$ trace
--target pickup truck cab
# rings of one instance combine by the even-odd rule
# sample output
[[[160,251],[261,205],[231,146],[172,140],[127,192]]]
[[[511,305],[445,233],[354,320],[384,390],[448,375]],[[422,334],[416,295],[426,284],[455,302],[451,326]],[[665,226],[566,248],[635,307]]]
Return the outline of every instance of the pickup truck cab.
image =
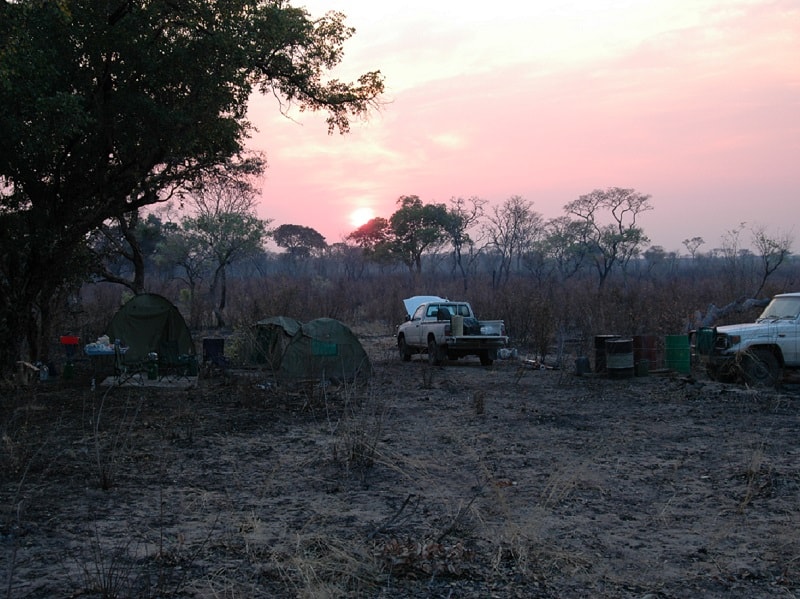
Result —
[[[800,369],[800,292],[776,295],[753,323],[740,324],[700,329],[692,333],[694,352],[699,362],[705,365],[710,378],[725,381],[741,380],[752,386],[774,386],[780,383],[785,369]]]
[[[406,321],[398,327],[397,342],[399,353],[402,360],[409,361],[413,354],[427,353],[429,362],[434,365],[438,365],[449,359],[456,359],[470,355],[478,356],[482,365],[491,365],[497,356],[497,351],[508,344],[504,322],[500,320],[477,320],[470,304],[464,301],[453,301],[433,296],[417,296],[403,301],[407,312]]]

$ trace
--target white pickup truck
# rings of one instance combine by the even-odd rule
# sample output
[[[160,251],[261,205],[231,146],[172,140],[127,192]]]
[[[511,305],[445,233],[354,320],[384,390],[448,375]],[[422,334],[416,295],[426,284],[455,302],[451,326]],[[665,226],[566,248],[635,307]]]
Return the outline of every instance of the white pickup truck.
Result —
[[[453,301],[433,296],[417,296],[403,300],[407,314],[405,322],[398,327],[397,342],[400,356],[403,361],[409,361],[413,354],[427,353],[429,364],[438,365],[449,359],[456,359],[470,355],[478,356],[482,365],[491,365],[497,356],[497,351],[508,344],[504,322],[500,320],[481,321],[476,318],[469,303],[462,301]]]
[[[752,386],[773,386],[780,383],[784,369],[800,369],[800,292],[776,295],[754,323],[739,324],[698,329],[691,334],[692,348],[699,363],[705,366],[710,378],[725,381],[741,380]]]

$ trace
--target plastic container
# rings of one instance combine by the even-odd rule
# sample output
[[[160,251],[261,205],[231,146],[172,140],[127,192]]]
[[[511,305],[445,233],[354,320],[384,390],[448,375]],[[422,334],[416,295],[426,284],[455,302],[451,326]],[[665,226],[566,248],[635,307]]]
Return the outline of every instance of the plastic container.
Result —
[[[452,336],[464,336],[464,317],[460,315],[455,315],[451,317]]]

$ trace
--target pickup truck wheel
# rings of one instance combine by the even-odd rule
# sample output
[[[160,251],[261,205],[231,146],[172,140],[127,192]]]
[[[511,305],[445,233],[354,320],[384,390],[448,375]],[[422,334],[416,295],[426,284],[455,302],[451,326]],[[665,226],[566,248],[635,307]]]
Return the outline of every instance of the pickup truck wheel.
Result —
[[[479,357],[481,365],[486,366],[490,366],[493,364],[493,360],[490,356],[489,351],[481,351]]]
[[[442,355],[440,349],[433,338],[431,338],[428,343],[428,360],[430,365],[438,366],[442,364]]]
[[[753,350],[742,357],[741,367],[743,376],[746,383],[753,387],[773,387],[777,385],[780,379],[781,371],[780,365],[777,359],[773,353],[767,350]]]
[[[407,362],[411,360],[412,355],[405,341],[404,337],[400,337],[398,340],[398,348],[400,356],[402,361]]]

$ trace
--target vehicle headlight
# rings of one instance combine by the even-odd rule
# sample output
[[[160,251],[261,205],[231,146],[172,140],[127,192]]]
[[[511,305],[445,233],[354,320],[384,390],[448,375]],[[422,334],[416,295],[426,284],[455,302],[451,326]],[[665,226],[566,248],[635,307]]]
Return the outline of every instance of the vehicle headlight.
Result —
[[[731,346],[738,345],[741,341],[741,336],[739,335],[731,335],[728,337],[729,341],[729,347]]]

